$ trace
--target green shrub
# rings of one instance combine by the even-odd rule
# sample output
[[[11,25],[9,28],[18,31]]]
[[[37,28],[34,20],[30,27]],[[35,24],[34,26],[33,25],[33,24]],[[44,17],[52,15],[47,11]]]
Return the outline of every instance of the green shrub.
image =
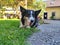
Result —
[[[50,19],[54,19],[54,16],[51,16]]]

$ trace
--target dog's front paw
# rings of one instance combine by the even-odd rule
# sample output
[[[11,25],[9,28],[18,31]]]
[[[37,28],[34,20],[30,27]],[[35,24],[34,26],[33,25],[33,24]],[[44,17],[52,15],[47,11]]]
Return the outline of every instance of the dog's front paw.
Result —
[[[21,26],[20,24],[19,28],[23,28],[22,24]]]
[[[30,26],[25,27],[28,28],[30,28]]]

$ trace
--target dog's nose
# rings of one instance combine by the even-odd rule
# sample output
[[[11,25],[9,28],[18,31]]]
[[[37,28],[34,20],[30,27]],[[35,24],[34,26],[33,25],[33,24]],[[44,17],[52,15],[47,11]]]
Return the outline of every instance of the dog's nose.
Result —
[[[30,21],[33,22],[33,20]]]

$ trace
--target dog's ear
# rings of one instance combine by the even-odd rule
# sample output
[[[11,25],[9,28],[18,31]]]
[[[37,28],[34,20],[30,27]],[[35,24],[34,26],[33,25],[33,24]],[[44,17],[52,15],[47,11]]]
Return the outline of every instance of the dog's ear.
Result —
[[[39,10],[35,11],[35,14],[38,15],[41,11],[42,10]]]
[[[20,5],[20,10],[21,12],[25,12],[27,10],[21,6]]]

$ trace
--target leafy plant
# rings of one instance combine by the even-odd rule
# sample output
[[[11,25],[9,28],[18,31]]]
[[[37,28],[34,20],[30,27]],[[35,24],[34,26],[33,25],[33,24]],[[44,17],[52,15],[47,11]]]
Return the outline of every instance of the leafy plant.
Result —
[[[51,16],[50,19],[54,19],[54,16]]]

